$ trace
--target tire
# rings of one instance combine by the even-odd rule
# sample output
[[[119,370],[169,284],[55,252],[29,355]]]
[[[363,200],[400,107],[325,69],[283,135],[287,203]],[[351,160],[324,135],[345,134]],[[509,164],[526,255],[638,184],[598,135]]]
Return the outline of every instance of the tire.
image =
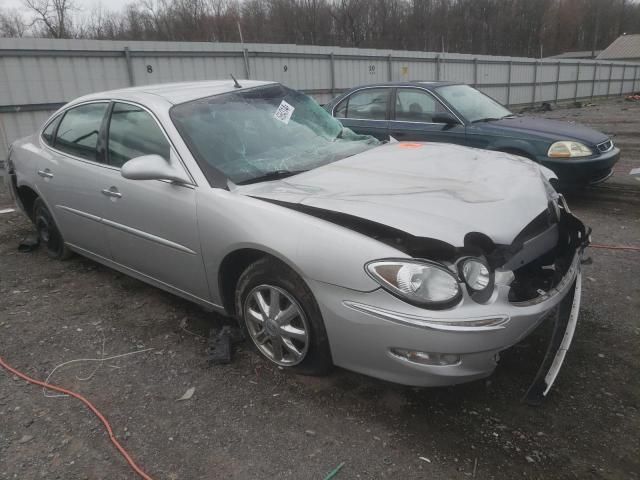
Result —
[[[281,262],[273,258],[268,257],[259,260],[248,267],[241,275],[236,288],[235,299],[237,316],[242,329],[258,352],[273,364],[293,372],[308,375],[326,375],[332,368],[330,347],[321,314],[313,295],[303,280],[293,271]],[[258,299],[264,300],[261,309]],[[278,305],[272,310],[274,299]],[[303,340],[301,329],[307,338]]]
[[[37,198],[34,203],[33,218],[40,244],[44,246],[50,258],[61,260],[66,260],[73,254],[66,246],[63,238],[49,210],[41,199]]]

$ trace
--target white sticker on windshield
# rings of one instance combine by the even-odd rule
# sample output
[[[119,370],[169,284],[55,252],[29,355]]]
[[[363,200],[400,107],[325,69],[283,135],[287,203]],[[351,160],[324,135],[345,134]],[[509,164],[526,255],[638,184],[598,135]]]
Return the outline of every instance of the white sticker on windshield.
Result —
[[[295,108],[284,100],[283,99],[279,106],[274,115],[274,118],[286,124],[288,124],[294,112]]]

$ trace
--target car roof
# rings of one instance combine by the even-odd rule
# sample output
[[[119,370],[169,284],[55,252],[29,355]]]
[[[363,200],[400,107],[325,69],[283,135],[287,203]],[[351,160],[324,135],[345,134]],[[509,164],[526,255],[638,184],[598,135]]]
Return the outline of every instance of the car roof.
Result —
[[[148,85],[93,93],[75,99],[72,104],[101,99],[116,99],[127,100],[145,103],[162,102],[172,104],[177,104],[205,97],[223,94],[234,91],[238,91],[276,83],[274,82],[249,80],[238,80],[242,87],[239,89],[235,88],[233,80],[214,80],[212,81],[182,82]]]
[[[448,85],[456,85],[460,84],[459,82],[445,81],[421,81],[418,80],[414,81],[407,81],[385,82],[363,85],[350,89],[350,91],[364,87],[401,87],[414,86],[430,89]]]

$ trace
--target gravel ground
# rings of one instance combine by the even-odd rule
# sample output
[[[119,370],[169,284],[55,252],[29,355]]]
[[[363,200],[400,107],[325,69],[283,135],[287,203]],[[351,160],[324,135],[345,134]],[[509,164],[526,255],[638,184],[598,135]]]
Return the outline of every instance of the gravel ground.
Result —
[[[560,478],[575,479],[640,479],[640,387],[637,376],[640,365],[640,284],[638,277],[640,253],[590,249],[593,264],[584,266],[583,308],[575,339],[549,400],[537,409],[519,403],[542,357],[549,330],[544,328],[504,354],[496,373],[487,380],[451,388],[412,389],[381,382],[338,369],[324,379],[288,375],[266,364],[242,344],[230,366],[208,367],[205,338],[210,328],[224,320],[187,302],[78,256],[66,262],[51,261],[42,250],[25,255],[15,250],[20,240],[32,230],[30,224],[17,213],[0,214],[0,357],[32,376],[43,380],[56,365],[73,359],[101,357],[120,354],[147,348],[154,350],[110,361],[69,365],[57,371],[50,381],[78,391],[93,401],[112,422],[116,436],[155,479],[321,479],[341,462],[346,462],[336,479],[466,479]],[[41,389],[0,372],[0,479],[135,479],[98,422],[77,400],[66,398],[45,398]],[[572,208],[594,229],[594,243],[637,246],[640,238],[640,201],[640,189],[634,197],[583,195],[571,199]],[[621,121],[599,124],[621,107],[615,100],[603,107],[553,111],[548,116],[564,115],[595,126],[633,142],[628,111]],[[628,149],[623,161],[638,162],[638,150]],[[177,401],[192,386],[196,391],[190,400]],[[6,192],[0,190],[0,209],[9,202]],[[634,120],[640,124],[640,107],[632,105]]]

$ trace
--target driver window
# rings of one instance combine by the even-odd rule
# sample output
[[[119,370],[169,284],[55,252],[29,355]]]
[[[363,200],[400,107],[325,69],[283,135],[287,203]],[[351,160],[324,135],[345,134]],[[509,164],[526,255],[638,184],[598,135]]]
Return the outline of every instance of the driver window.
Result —
[[[170,155],[170,144],[156,122],[150,114],[138,106],[122,103],[115,103],[112,111],[108,133],[108,163],[119,168],[126,162],[133,158],[146,155],[157,154],[169,161]]]
[[[93,103],[76,107],[67,111],[58,128],[54,146],[59,150],[81,158],[93,161],[99,161],[97,149],[100,128],[105,114],[108,107],[108,103]]]
[[[400,121],[421,122],[432,123],[432,118],[435,113],[441,113],[446,112],[445,108],[431,95],[423,91],[416,89],[398,89],[396,96],[395,120]]]

